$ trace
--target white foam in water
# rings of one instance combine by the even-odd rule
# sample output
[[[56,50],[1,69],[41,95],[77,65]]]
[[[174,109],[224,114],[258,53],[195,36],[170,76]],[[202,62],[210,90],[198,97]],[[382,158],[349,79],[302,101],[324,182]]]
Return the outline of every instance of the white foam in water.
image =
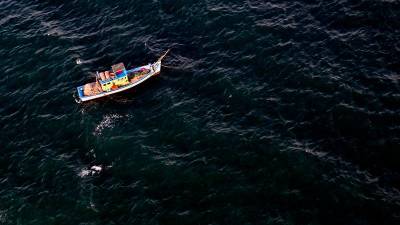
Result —
[[[85,169],[81,170],[79,174],[77,175],[81,177],[86,177],[86,176],[99,174],[103,169],[103,167],[99,165],[95,165],[93,166],[89,169]]]
[[[85,177],[91,174],[91,170],[84,169],[77,175],[80,177]]]
[[[95,204],[91,201],[90,202],[90,208],[95,211],[97,212],[98,211]]]
[[[101,172],[102,171],[102,167],[100,166],[92,166],[91,169],[92,171]]]
[[[94,149],[91,149],[88,151],[92,154],[93,158],[96,158],[96,155]]]
[[[116,120],[123,117],[123,116],[116,114],[112,114],[110,115],[106,115],[104,116],[102,121],[97,125],[94,131],[94,134],[97,135],[101,135],[104,129],[109,128],[113,128],[115,124],[114,125],[115,120]]]

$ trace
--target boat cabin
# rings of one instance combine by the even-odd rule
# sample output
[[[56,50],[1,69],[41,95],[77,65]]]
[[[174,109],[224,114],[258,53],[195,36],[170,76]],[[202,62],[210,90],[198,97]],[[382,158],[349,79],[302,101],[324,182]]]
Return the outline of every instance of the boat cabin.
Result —
[[[118,63],[120,64],[113,65],[112,68],[112,72],[108,71],[97,73],[97,77],[102,90],[105,91],[110,91],[116,89],[120,86],[123,86],[129,84],[128,73],[123,63]]]

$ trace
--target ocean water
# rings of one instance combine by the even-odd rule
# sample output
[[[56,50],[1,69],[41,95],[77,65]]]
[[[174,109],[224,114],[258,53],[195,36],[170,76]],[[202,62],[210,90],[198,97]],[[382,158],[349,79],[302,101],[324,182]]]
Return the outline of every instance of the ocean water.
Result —
[[[0,0],[0,177],[0,224],[83,224],[211,224],[216,225],[285,224],[336,225],[340,224],[369,225],[400,224],[400,2],[395,0],[297,0],[293,1],[263,0],[117,0]],[[127,67],[140,66],[154,61],[168,48],[173,49],[165,60],[161,75],[130,91],[78,105],[74,99],[75,87],[94,80],[93,71],[108,69],[113,63],[124,62]]]

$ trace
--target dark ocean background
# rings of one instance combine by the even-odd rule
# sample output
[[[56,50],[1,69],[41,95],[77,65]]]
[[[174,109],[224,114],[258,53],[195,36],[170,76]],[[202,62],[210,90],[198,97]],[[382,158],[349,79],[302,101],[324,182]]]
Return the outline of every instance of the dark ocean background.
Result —
[[[73,0],[0,0],[0,224],[70,225],[125,224],[174,224],[250,225],[254,224],[367,225],[400,224],[400,2],[396,0],[318,0],[313,1],[221,0]],[[124,62],[128,68],[153,62],[169,47],[171,52],[166,59],[161,75],[132,90],[84,104],[77,104],[74,98],[76,87],[94,80],[93,72],[108,69],[113,63]],[[101,173],[91,171],[91,166],[102,166]]]

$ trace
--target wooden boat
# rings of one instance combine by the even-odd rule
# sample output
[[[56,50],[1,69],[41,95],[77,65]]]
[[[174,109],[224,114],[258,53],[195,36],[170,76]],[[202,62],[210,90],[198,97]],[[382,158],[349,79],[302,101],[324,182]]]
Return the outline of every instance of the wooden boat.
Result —
[[[96,81],[77,87],[78,96],[79,98],[78,103],[83,102],[103,97],[124,91],[129,89],[145,81],[151,77],[156,75],[160,73],[161,69],[162,59],[166,56],[169,51],[169,49],[154,63],[139,67],[128,70],[126,70],[124,64],[120,63],[112,66],[112,71],[96,72]]]

